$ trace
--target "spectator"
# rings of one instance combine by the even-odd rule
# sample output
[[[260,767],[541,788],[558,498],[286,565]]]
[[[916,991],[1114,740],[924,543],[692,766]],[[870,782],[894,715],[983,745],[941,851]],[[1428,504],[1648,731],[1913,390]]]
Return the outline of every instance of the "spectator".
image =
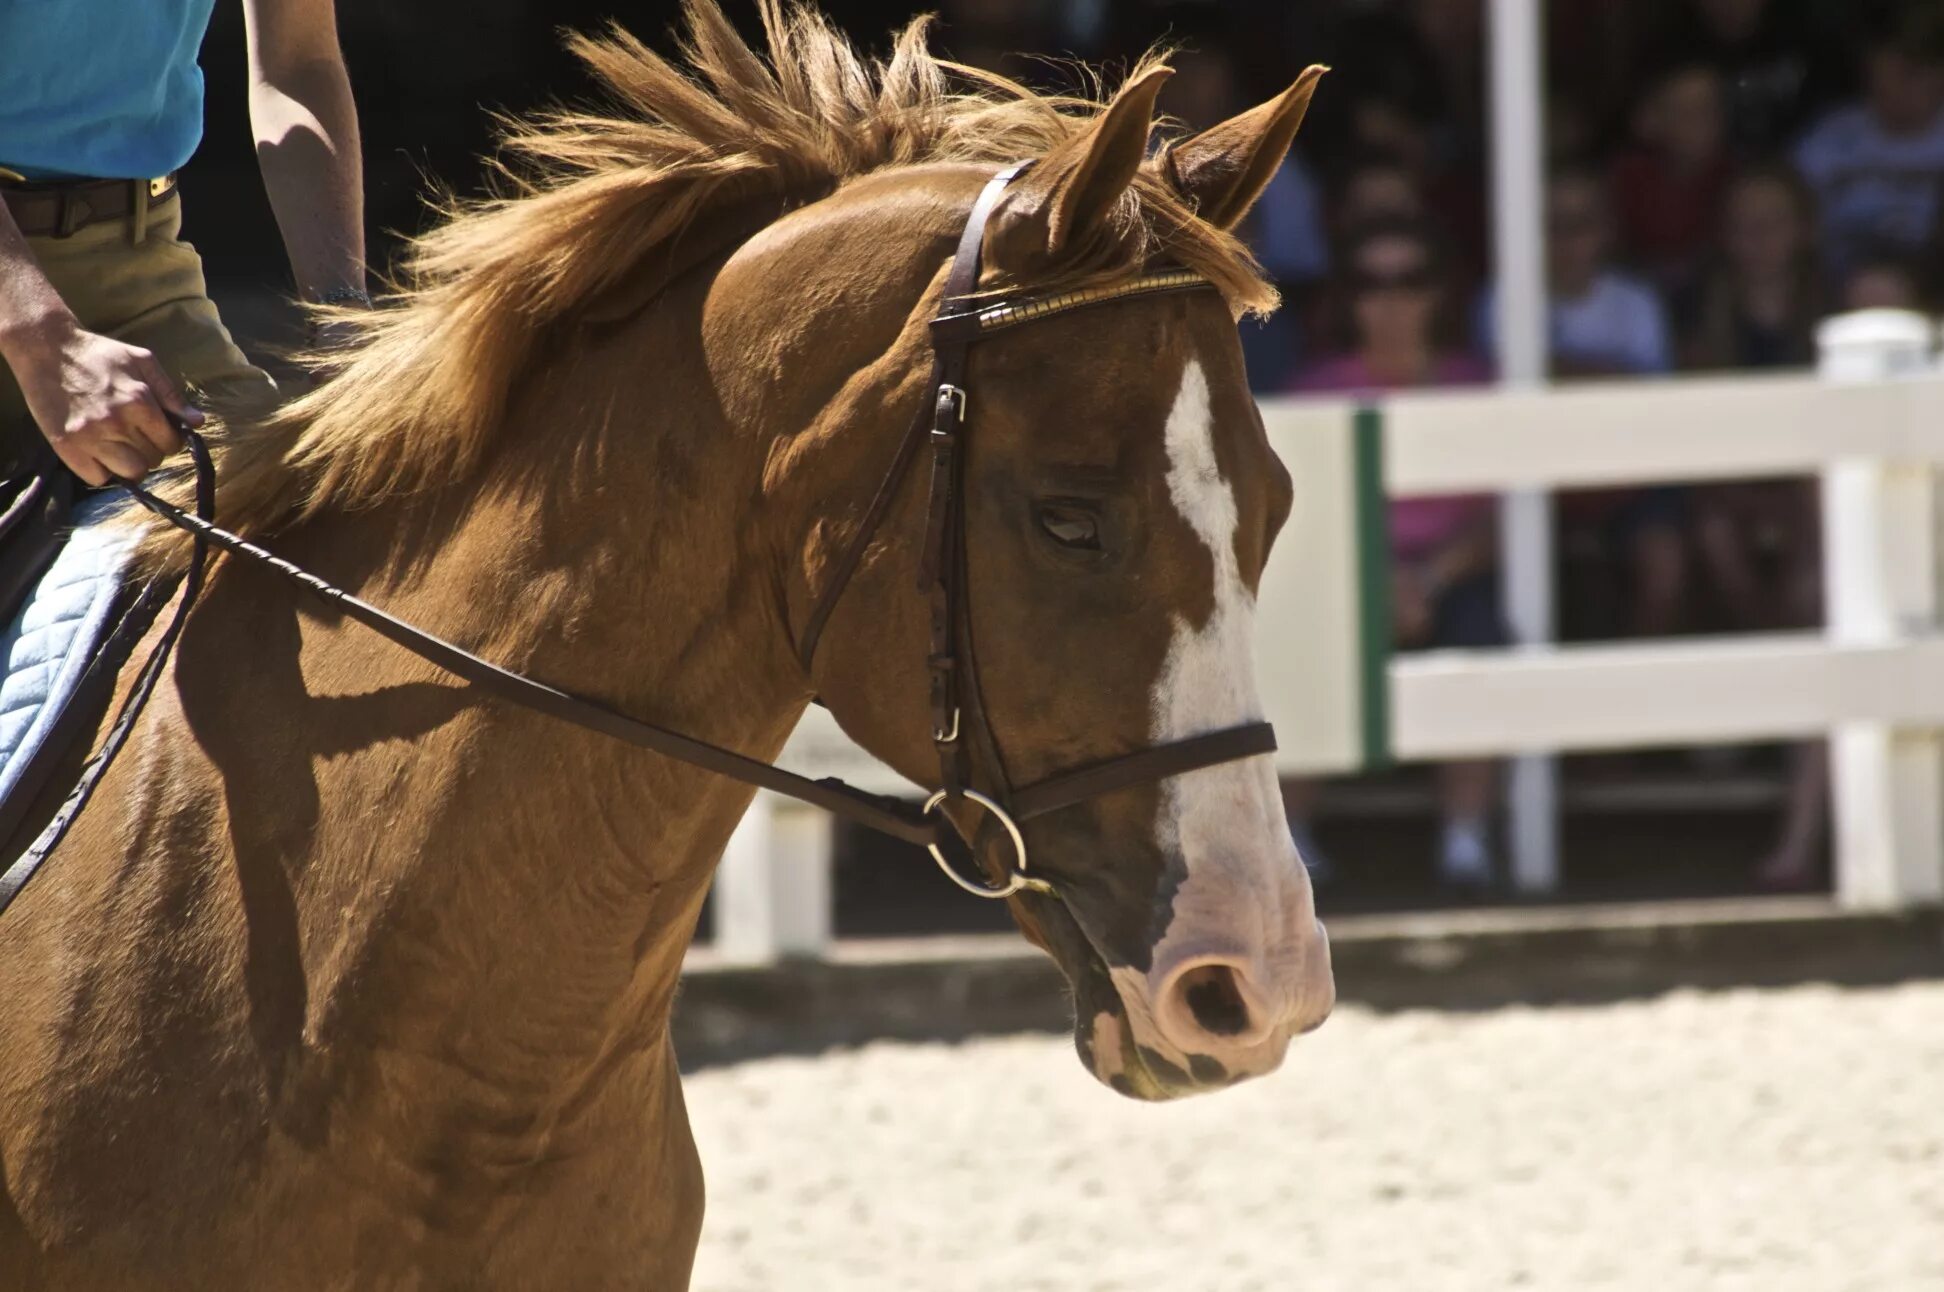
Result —
[[[1612,167],[1612,185],[1622,242],[1630,259],[1666,293],[1689,289],[1698,273],[1719,220],[1721,196],[1730,175],[1724,86],[1718,73],[1705,63],[1674,64],[1651,81],[1635,108],[1631,125],[1633,142]]]
[[[1547,245],[1551,301],[1549,328],[1553,370],[1563,376],[1663,373],[1672,366],[1671,344],[1664,305],[1651,287],[1611,263],[1612,224],[1606,204],[1606,186],[1595,173],[1578,165],[1555,170],[1547,193]],[[1561,495],[1566,547],[1615,553],[1623,563],[1629,586],[1627,630],[1638,636],[1664,636],[1677,626],[1689,579],[1681,491],[1674,487],[1644,489],[1576,491]],[[1481,301],[1478,332],[1495,346],[1496,294],[1488,288]]]
[[[1815,253],[1813,197],[1793,170],[1782,164],[1748,170],[1735,179],[1726,199],[1719,262],[1704,286],[1696,326],[1687,346],[1690,365],[1705,368],[1807,367],[1815,358],[1814,328],[1824,310]],[[1817,484],[1808,478],[1716,484],[1691,489],[1688,499],[1700,566],[1708,577],[1720,621],[1706,627],[1743,632],[1812,628],[1820,621],[1820,556]],[[1827,818],[1827,753],[1820,741],[1793,747],[1784,810],[1777,838],[1755,873],[1764,887],[1787,889],[1809,887]]]
[[[1449,148],[1454,161],[1473,162],[1483,153],[1485,114],[1484,0],[1411,0],[1411,20],[1417,39],[1437,65],[1442,115],[1451,137]]]
[[[1465,272],[1474,274],[1485,262],[1490,237],[1485,184],[1486,129],[1485,0],[1405,0],[1399,7],[1408,18],[1409,39],[1432,70],[1431,83],[1435,88],[1428,122],[1429,149],[1417,183],[1438,216],[1447,245]]]
[[[1426,201],[1416,173],[1403,159],[1390,153],[1375,152],[1365,154],[1351,164],[1340,183],[1333,223],[1339,242],[1348,242],[1370,225],[1387,220],[1416,220],[1426,217]]]
[[[1724,622],[1712,626],[1745,632],[1799,630],[1819,627],[1822,618],[1820,520],[1816,482],[1810,478],[1728,483],[1697,491],[1695,532],[1702,564],[1710,578]],[[1817,850],[1827,827],[1828,755],[1823,741],[1807,741],[1791,747],[1784,809],[1775,840],[1755,871],[1758,884],[1775,890],[1800,890],[1814,885]]]
[[[1547,250],[1551,298],[1549,329],[1554,371],[1569,376],[1663,373],[1671,367],[1672,357],[1665,307],[1651,286],[1615,267],[1612,261],[1613,227],[1606,186],[1592,170],[1570,164],[1554,171],[1547,188]],[[1485,353],[1497,354],[1496,288],[1489,288],[1481,295],[1475,327]]]
[[[1824,311],[1815,246],[1813,197],[1794,170],[1779,164],[1748,169],[1734,179],[1725,198],[1716,263],[1695,294],[1683,348],[1685,366],[1695,369],[1755,369],[1811,366],[1815,360],[1814,330]]]
[[[1891,254],[1878,253],[1865,256],[1852,267],[1842,280],[1842,307],[1846,310],[1882,309],[1921,310],[1925,308],[1917,270],[1909,258]]]
[[[1341,297],[1345,352],[1312,368],[1297,385],[1303,391],[1362,391],[1484,381],[1489,371],[1475,358],[1447,346],[1452,302],[1448,260],[1425,224],[1396,219],[1378,222],[1361,232],[1346,249]],[[1509,638],[1499,606],[1493,500],[1487,495],[1405,499],[1392,504],[1389,523],[1393,553],[1394,633],[1401,649],[1502,646]],[[1467,760],[1438,769],[1443,828],[1436,866],[1444,884],[1468,893],[1482,892],[1495,881],[1487,826],[1496,778],[1492,762]],[[1308,827],[1313,786],[1295,781],[1286,792],[1300,852],[1314,867],[1324,866]]]
[[[1730,148],[1742,157],[1767,157],[1783,149],[1847,78],[1838,66],[1843,46],[1838,28],[1821,22],[1813,6],[1791,0],[1686,0],[1675,12],[1648,65],[1664,65],[1669,59],[1714,67],[1725,87]],[[1853,12],[1856,0],[1843,0],[1843,9]]]
[[[1485,380],[1489,370],[1475,357],[1452,346],[1450,258],[1426,221],[1406,216],[1378,217],[1350,238],[1335,293],[1333,322],[1338,354],[1312,367],[1299,381],[1299,389],[1378,390],[1435,384],[1470,384]]]
[[[1401,160],[1437,215],[1447,244],[1466,265],[1482,263],[1489,238],[1484,184],[1484,52],[1482,0],[1398,0],[1394,3],[1287,6],[1307,10],[1337,9],[1339,29],[1321,57],[1336,67],[1328,94],[1319,94],[1318,130],[1305,129],[1324,155],[1339,159],[1379,152]]]
[[[1912,13],[1872,41],[1866,55],[1866,92],[1863,101],[1834,110],[1811,130],[1796,149],[1796,162],[1819,198],[1826,262],[1838,272],[1845,272],[1868,246],[1914,253],[1927,246],[1938,218],[1944,163],[1944,14],[1926,8]]]
[[[1544,136],[1545,160],[1549,169],[1561,168],[1580,158],[1595,155],[1600,133],[1594,123],[1594,114],[1579,95],[1562,92],[1548,94],[1545,106]]]

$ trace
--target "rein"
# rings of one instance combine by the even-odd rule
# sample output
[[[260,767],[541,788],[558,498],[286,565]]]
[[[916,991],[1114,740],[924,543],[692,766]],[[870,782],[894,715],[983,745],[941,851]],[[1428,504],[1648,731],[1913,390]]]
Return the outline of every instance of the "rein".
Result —
[[[973,342],[1007,327],[1128,296],[1208,287],[1204,279],[1180,269],[1149,275],[1126,284],[1029,299],[981,303],[974,298],[986,222],[1022,164],[1000,172],[982,191],[965,226],[946,284],[941,311],[931,324],[934,350],[933,398],[907,434],[805,631],[800,658],[808,669],[824,628],[925,443],[933,450],[919,588],[931,602],[931,730],[940,761],[940,787],[919,807],[859,789],[837,778],[813,779],[626,714],[501,667],[412,625],[214,523],[215,467],[201,436],[183,427],[195,473],[197,510],[189,513],[130,481],[120,485],[138,504],[193,536],[193,551],[174,617],[146,661],[107,738],[48,827],[0,876],[0,913],[17,896],[69,829],[127,739],[202,588],[210,547],[277,573],[408,652],[508,703],[817,807],[897,839],[925,846],[955,884],[981,897],[1003,898],[1023,890],[1058,896],[1050,882],[1028,873],[1022,823],[1118,790],[1272,751],[1276,744],[1269,723],[1252,723],[1152,747],[1064,772],[1017,790],[1008,783],[979,693],[967,607],[962,444],[969,402],[964,375]],[[940,806],[975,803],[999,823],[1016,856],[1005,881],[993,887],[962,876],[941,851]],[[972,785],[968,738],[990,783],[985,791]]]

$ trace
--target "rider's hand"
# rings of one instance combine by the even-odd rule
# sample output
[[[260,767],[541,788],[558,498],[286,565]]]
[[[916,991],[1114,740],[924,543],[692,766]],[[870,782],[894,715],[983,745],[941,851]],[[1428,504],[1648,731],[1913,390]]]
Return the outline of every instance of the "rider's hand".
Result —
[[[180,438],[165,412],[194,427],[202,425],[204,415],[188,403],[150,351],[72,326],[57,334],[36,356],[13,366],[28,408],[60,459],[88,484],[100,486],[115,478],[138,480],[180,445]]]

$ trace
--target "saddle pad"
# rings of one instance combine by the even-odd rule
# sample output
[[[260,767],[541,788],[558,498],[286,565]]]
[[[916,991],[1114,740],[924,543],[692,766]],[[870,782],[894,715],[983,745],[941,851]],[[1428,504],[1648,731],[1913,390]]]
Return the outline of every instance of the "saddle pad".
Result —
[[[134,541],[132,530],[99,522],[123,503],[118,497],[103,493],[83,500],[74,510],[75,531],[0,637],[0,801],[5,803],[75,692],[98,646],[112,627],[113,613]]]

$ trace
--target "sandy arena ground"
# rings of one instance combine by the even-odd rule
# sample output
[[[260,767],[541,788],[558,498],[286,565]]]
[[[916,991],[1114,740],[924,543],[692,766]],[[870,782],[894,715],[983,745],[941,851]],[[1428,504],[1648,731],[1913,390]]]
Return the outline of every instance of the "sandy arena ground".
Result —
[[[1675,997],[1606,1007],[1383,1016],[1348,1007],[1294,1049],[1281,1074],[1222,1095],[1158,1108],[1131,1104],[1090,1083],[1063,1040],[1026,1036],[952,1045],[881,1045],[814,1059],[772,1059],[692,1075],[686,1089],[709,1181],[709,1213],[694,1281],[697,1292],[1028,1292],[1032,1290],[1419,1292],[1428,1289],[1638,1289],[1642,1292],[1928,1292],[1944,1288],[1944,983],[1876,990],[1800,989]]]

